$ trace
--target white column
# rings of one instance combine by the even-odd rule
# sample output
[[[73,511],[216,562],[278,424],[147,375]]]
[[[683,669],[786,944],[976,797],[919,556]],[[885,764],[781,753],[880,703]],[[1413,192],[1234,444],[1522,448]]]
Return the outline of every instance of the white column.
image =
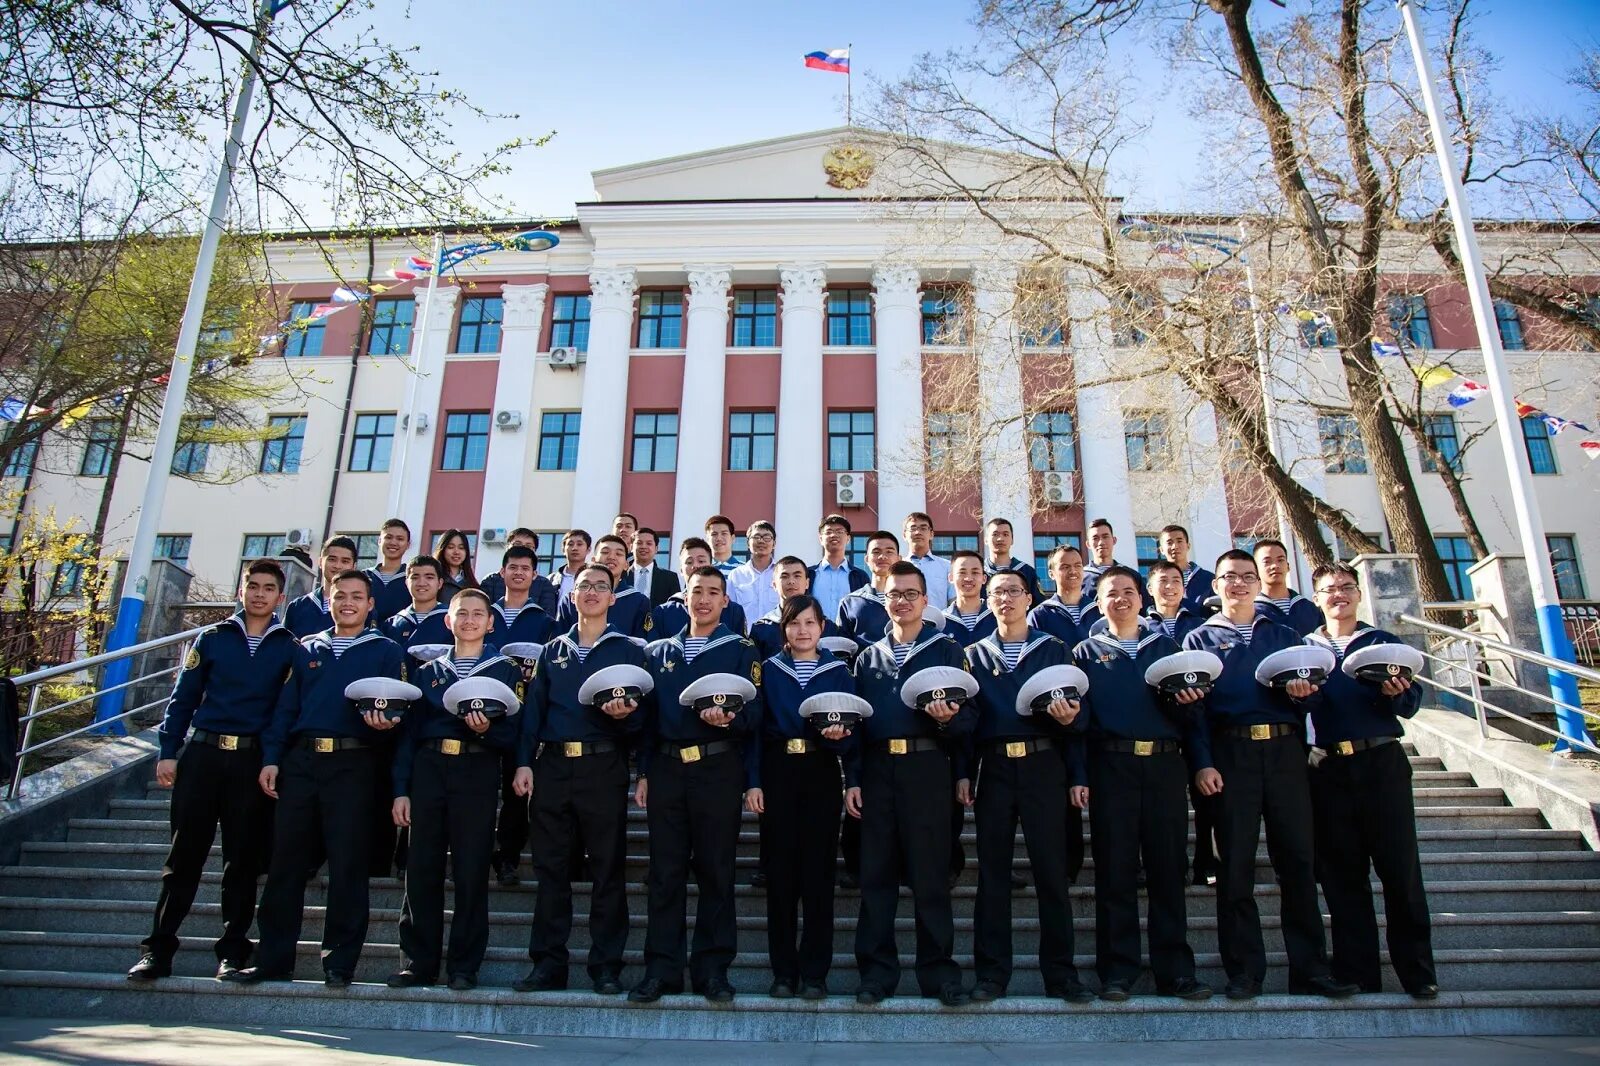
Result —
[[[391,498],[394,502],[393,513],[408,523],[419,543],[426,535],[424,516],[433,464],[437,460],[438,444],[442,431],[440,405],[446,356],[455,319],[455,306],[461,290],[453,285],[434,288],[426,335],[413,334],[411,353],[417,379],[416,406],[419,425],[425,418],[427,426],[419,431],[417,424],[397,428],[397,432],[412,435],[403,462],[391,471]],[[412,321],[420,319],[420,298]]]
[[[1118,559],[1132,566],[1135,533],[1127,467],[1122,401],[1122,384],[1091,384],[1115,375],[1115,362],[1109,302],[1085,277],[1069,278],[1069,309],[1074,328],[1072,340],[1075,373],[1080,462],[1083,476],[1086,536],[1088,523],[1099,517],[1110,521],[1119,540]]]
[[[721,483],[726,415],[724,409],[726,357],[731,269],[724,266],[688,266],[689,291],[682,393],[679,409],[679,437],[674,496],[674,531],[700,531],[707,518],[721,511]],[[691,534],[678,532],[678,540]]]
[[[521,524],[522,491],[537,435],[534,388],[538,344],[549,288],[548,284],[504,285],[502,292],[504,311],[501,352],[498,364],[489,444],[486,461],[480,528],[514,528]],[[477,555],[477,568],[486,572],[492,567],[497,568],[504,546],[486,545],[480,540]],[[516,428],[501,428],[497,420],[501,411],[514,412],[522,421]]]
[[[821,490],[824,482],[826,429],[823,423],[823,296],[826,272],[822,264],[788,265],[780,269],[782,288],[782,334],[776,450],[777,491],[774,516],[779,554],[795,554],[810,560],[815,554],[816,530],[823,515]]]
[[[1216,412],[1210,403],[1201,401],[1188,389],[1179,389],[1183,409],[1171,412],[1179,433],[1176,460],[1184,465],[1181,471],[1188,494],[1188,514],[1184,522],[1189,532],[1193,559],[1209,570],[1218,555],[1232,547],[1232,533],[1223,471],[1229,457],[1219,445]]]
[[[974,271],[974,357],[977,361],[979,388],[979,417],[988,427],[999,427],[986,435],[982,457],[982,518],[1003,517],[1012,523],[1015,537],[1013,552],[1016,558],[1031,562],[1033,538],[1031,471],[1025,436],[1021,349],[1017,341],[1014,317],[1016,269],[1008,266],[986,265]]]
[[[619,507],[626,436],[627,387],[636,279],[633,268],[610,268],[591,271],[591,327],[582,390],[582,406],[572,523],[596,536],[607,530]]]
[[[873,275],[876,346],[876,426],[879,526],[897,532],[907,513],[926,509],[925,449],[921,363],[920,276],[915,268],[899,265],[878,266]]]

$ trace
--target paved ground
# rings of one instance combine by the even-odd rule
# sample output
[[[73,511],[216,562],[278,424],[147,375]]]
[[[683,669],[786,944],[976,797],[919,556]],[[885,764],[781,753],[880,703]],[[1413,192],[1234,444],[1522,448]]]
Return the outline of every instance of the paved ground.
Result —
[[[1086,1045],[1010,1044],[753,1044],[525,1037],[342,1029],[319,1030],[149,1025],[0,1018],[0,1063],[104,1064],[195,1066],[307,1066],[325,1064],[348,1066],[419,1063],[596,1066],[613,1063],[693,1062],[699,1066],[818,1063],[830,1066],[861,1062],[879,1066],[958,1061],[962,1066],[1060,1063],[1072,1060],[1097,1064],[1178,1063],[1224,1066],[1355,1064],[1473,1065],[1538,1062],[1540,1066],[1600,1063],[1600,1038],[1535,1037],[1243,1042],[1162,1042]]]

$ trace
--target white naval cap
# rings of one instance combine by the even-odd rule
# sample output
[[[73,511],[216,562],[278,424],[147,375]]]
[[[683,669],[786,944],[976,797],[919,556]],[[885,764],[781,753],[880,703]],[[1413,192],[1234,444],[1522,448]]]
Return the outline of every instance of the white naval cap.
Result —
[[[524,665],[529,664],[539,656],[543,649],[544,645],[539,643],[526,641],[507,643],[499,648],[502,653]]]
[[[1208,691],[1222,672],[1223,664],[1220,658],[1213,653],[1201,650],[1179,651],[1162,657],[1148,667],[1145,674],[1145,683],[1164,693],[1173,693],[1190,688]]]
[[[826,650],[849,663],[860,650],[860,644],[852,638],[840,635],[822,636],[818,641],[818,648]]]
[[[856,725],[860,720],[872,716],[873,708],[869,701],[850,693],[842,692],[826,692],[811,696],[802,701],[798,709],[799,714],[819,730],[834,725],[844,725],[847,729]]]
[[[922,616],[924,622],[934,625],[938,631],[943,632],[948,621],[942,611],[930,605],[924,608]]]
[[[1062,664],[1042,669],[1021,686],[1015,704],[1015,713],[1021,716],[1030,716],[1037,712],[1042,712],[1057,699],[1080,699],[1089,689],[1089,679],[1083,670],[1072,664]]]
[[[687,686],[679,696],[679,704],[696,710],[717,709],[731,714],[739,710],[745,703],[753,701],[758,694],[755,685],[744,677],[730,673],[713,673],[698,679]]]
[[[454,644],[434,643],[412,645],[408,650],[409,655],[424,663],[450,655],[454,649]]]
[[[1403,643],[1382,643],[1362,648],[1348,654],[1340,667],[1346,675],[1365,681],[1379,683],[1396,678],[1410,678],[1422,670],[1424,665],[1424,657],[1419,650]]]
[[[490,718],[515,715],[519,712],[521,704],[514,691],[502,682],[492,677],[477,676],[457,681],[446,688],[443,697],[444,708],[450,713],[459,717],[475,711],[481,713]]]
[[[653,690],[653,679],[647,670],[633,665],[621,664],[599,669],[581,684],[578,696],[580,703],[587,706],[600,706],[614,699],[628,699],[636,701]]]
[[[1319,685],[1335,667],[1335,657],[1329,649],[1315,645],[1302,645],[1281,650],[1266,656],[1256,668],[1255,679],[1260,684],[1281,688],[1296,680],[1305,680]]]
[[[975,696],[978,690],[977,682],[968,672],[961,668],[940,666],[926,668],[913,673],[902,685],[900,691],[901,700],[908,707],[923,709],[931,702],[942,701],[960,703]]]
[[[411,702],[422,698],[422,691],[415,686],[397,679],[385,677],[376,677],[356,680],[347,685],[344,692],[345,697],[355,703],[357,711],[363,714],[372,711],[382,712],[390,721],[398,721],[403,717]]]

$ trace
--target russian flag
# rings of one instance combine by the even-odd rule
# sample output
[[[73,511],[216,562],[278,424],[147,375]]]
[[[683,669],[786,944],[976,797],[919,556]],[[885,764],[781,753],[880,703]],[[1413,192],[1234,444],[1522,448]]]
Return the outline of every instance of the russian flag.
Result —
[[[1580,447],[1591,460],[1600,458],[1600,441],[1587,440],[1580,443]]]
[[[806,54],[802,59],[806,68],[841,73],[849,73],[849,48],[826,51],[818,51]]]
[[[1488,391],[1488,387],[1467,378],[1447,394],[1446,399],[1451,406],[1457,408],[1463,407],[1472,402]]]

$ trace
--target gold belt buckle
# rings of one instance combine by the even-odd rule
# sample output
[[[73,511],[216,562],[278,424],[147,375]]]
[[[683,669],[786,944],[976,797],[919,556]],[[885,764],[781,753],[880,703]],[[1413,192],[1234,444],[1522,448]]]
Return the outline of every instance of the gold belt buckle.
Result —
[[[328,737],[317,737],[313,739],[313,750],[319,753],[330,753],[335,750],[334,743],[334,738]]]
[[[439,749],[442,754],[454,756],[462,753],[462,741],[454,738],[446,738],[441,740]]]
[[[786,741],[786,753],[791,754],[803,754],[807,752],[807,741],[802,738],[793,738]]]
[[[904,755],[908,753],[908,744],[906,740],[902,738],[888,740],[887,750],[889,755]]]
[[[1019,758],[1027,755],[1027,749],[1026,742],[1020,741],[1014,741],[1005,743],[1005,755],[1009,758]]]
[[[222,750],[229,751],[234,751],[238,749],[239,743],[239,737],[234,735],[218,735],[217,740],[217,747]]]
[[[1352,755],[1354,751],[1353,743],[1348,740],[1338,742],[1333,749],[1340,755]]]
[[[572,758],[581,757],[583,754],[583,746],[582,742],[563,742],[563,753],[565,757]]]
[[[679,754],[680,760],[686,764],[700,761],[702,757],[702,748],[698,745],[680,748]]]
[[[1137,756],[1149,756],[1153,755],[1155,747],[1155,742],[1146,740],[1133,741],[1133,754]]]
[[[1263,741],[1271,739],[1271,726],[1266,724],[1259,724],[1249,726],[1249,735],[1251,740],[1256,741]]]

